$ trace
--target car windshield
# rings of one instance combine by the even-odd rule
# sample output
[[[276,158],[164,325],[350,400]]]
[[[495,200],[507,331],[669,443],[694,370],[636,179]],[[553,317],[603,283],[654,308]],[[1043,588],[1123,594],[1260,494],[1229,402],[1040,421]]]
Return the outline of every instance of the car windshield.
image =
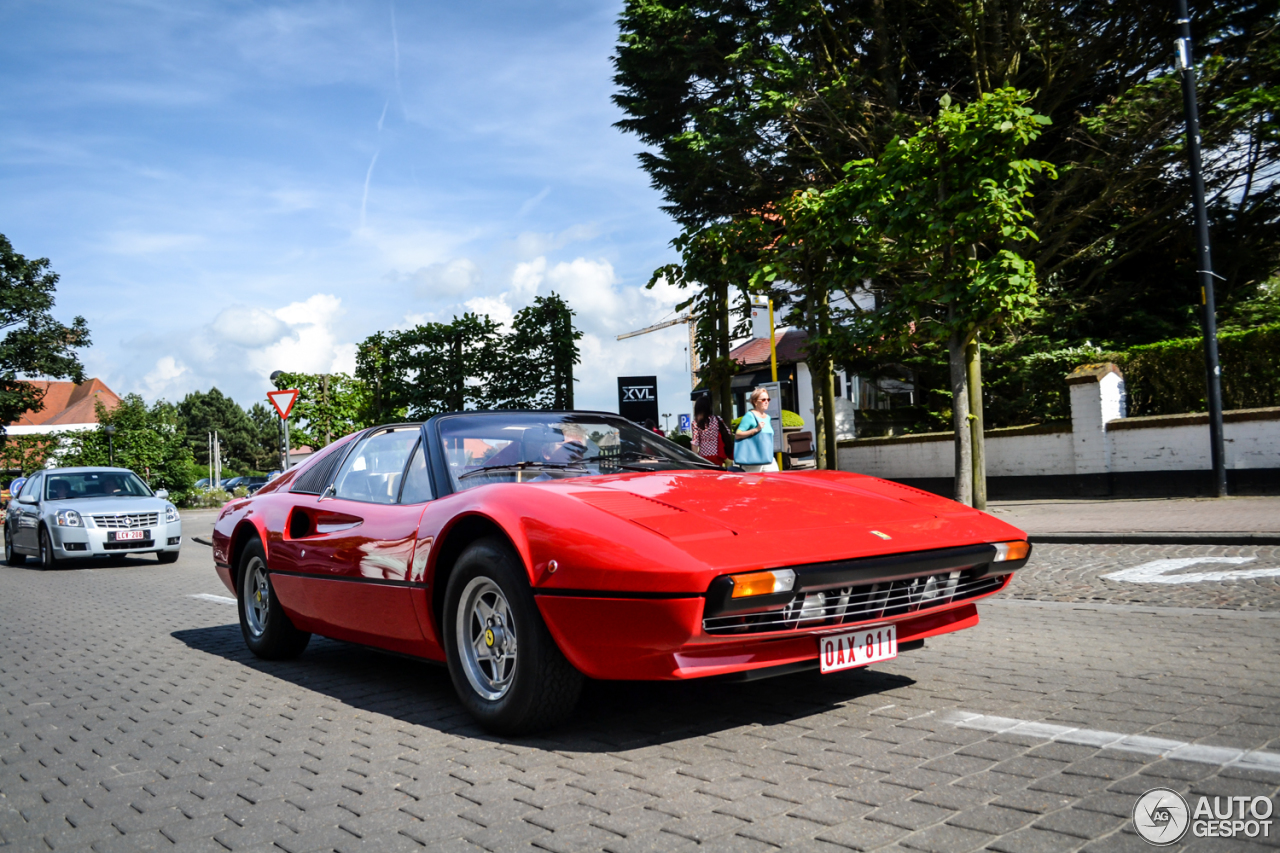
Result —
[[[551,414],[532,412],[498,412],[454,415],[441,419],[439,427],[444,453],[455,492],[490,483],[532,482],[633,471],[672,470],[718,470],[697,455],[623,418],[597,414]]]
[[[84,472],[59,472],[50,474],[46,479],[44,499],[52,501],[107,497],[149,497],[153,494],[141,479],[131,472],[123,471],[88,471]]]

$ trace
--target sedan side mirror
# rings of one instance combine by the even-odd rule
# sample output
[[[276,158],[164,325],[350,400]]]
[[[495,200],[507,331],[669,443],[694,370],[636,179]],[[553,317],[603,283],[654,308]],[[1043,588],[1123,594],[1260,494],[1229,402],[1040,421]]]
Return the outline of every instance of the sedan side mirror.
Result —
[[[155,497],[162,499],[167,499],[169,496],[169,492],[165,489],[160,489],[155,492]]]
[[[35,505],[37,502],[36,496],[29,494],[23,494],[18,497],[18,503],[26,505]]]

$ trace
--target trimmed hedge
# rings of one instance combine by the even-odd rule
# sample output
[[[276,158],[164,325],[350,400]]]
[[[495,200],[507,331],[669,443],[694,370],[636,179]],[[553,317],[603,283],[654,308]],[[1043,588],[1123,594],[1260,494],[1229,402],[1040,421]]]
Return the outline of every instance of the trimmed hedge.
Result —
[[[782,424],[784,428],[796,428],[804,426],[804,421],[802,417],[796,413],[783,409],[785,410],[781,410],[782,418]],[[732,428],[736,430],[743,416],[739,416],[731,421]]]
[[[1114,360],[1125,374],[1129,416],[1164,415],[1207,411],[1207,401],[1203,338],[1186,338],[1133,347]],[[1224,410],[1280,406],[1280,327],[1280,322],[1241,332],[1219,333],[1219,355]]]

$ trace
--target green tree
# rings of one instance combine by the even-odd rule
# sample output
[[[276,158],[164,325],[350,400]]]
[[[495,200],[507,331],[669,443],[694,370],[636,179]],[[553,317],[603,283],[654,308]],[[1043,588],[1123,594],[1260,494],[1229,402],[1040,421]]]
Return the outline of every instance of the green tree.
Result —
[[[281,373],[274,382],[278,389],[297,389],[299,393],[290,413],[290,440],[293,447],[308,445],[318,449],[365,426],[363,418],[369,407],[369,391],[365,381],[342,373],[328,374]]]
[[[275,409],[263,403],[256,403],[246,412],[252,423],[256,434],[255,454],[255,469],[262,471],[281,469],[282,462],[283,435]]]
[[[1054,168],[1046,162],[1019,156],[1050,121],[1027,106],[1028,94],[1000,88],[959,109],[944,98],[939,116],[911,136],[892,141],[879,159],[849,163],[847,180],[822,194],[819,219],[843,225],[846,245],[874,245],[876,254],[860,256],[852,270],[855,275],[872,263],[882,272],[878,310],[850,317],[847,328],[854,348],[895,343],[904,349],[919,341],[946,341],[949,356],[953,418],[956,435],[956,500],[985,506],[985,478],[982,448],[982,391],[978,335],[999,323],[1015,323],[1029,318],[1037,304],[1036,266],[1022,251],[1036,241],[1028,206],[1033,182],[1042,175],[1055,176]]]
[[[78,383],[84,381],[84,370],[75,351],[90,344],[90,336],[86,321],[77,315],[69,327],[54,319],[51,312],[55,303],[54,294],[59,276],[49,269],[49,259],[30,260],[14,251],[8,239],[0,234],[0,329],[3,333],[0,343],[0,438],[3,434],[3,425],[14,422],[28,409],[39,411],[43,408],[43,393],[23,377],[45,377],[70,380]]]
[[[149,407],[138,394],[128,394],[115,409],[108,410],[100,403],[96,404],[98,429],[66,434],[66,447],[57,454],[60,464],[67,466],[105,466],[114,456],[114,465],[134,471],[154,489],[167,489],[175,502],[181,500],[192,487],[198,469],[183,431],[177,407],[162,400]],[[109,440],[106,430],[109,426],[115,430]]]
[[[574,406],[574,366],[581,362],[577,342],[583,334],[573,326],[574,312],[563,298],[554,293],[546,297],[536,296],[532,304],[515,313],[510,333],[501,341],[503,367],[487,380],[489,407],[497,409],[533,409],[572,410]]]
[[[263,463],[269,459],[263,450],[259,429],[240,406],[214,386],[207,392],[190,392],[176,407],[186,442],[197,464],[207,466],[209,462],[209,434],[216,431],[225,448],[222,458],[224,474],[229,477],[233,471],[241,474],[263,470]]]
[[[1044,239],[1021,248],[1040,273],[1042,311],[988,329],[987,337],[1003,344],[1042,340],[1053,349],[1099,344],[1117,346],[1194,333],[1199,293],[1190,223],[1179,83],[1173,67],[1173,8],[1132,0],[1079,4],[952,3],[939,0],[629,0],[620,18],[615,101],[627,115],[618,125],[646,144],[639,158],[682,231],[678,241],[699,240],[702,229],[768,216],[797,193],[826,190],[842,181],[848,161],[879,158],[895,136],[909,136],[935,113],[944,94],[968,103],[1004,87],[1033,92],[1028,108],[1053,120],[1027,148],[1026,157],[1059,165],[1063,179],[1038,185],[1031,228]],[[1193,11],[1203,109],[1202,126],[1213,238],[1223,281],[1218,302],[1227,318],[1252,312],[1262,285],[1280,266],[1280,183],[1267,176],[1280,157],[1280,15],[1277,0],[1241,0],[1227,4],[1202,4]],[[687,277],[708,310],[721,310],[721,276]],[[709,322],[704,335],[714,335],[720,324]],[[698,345],[714,353],[714,339]]]

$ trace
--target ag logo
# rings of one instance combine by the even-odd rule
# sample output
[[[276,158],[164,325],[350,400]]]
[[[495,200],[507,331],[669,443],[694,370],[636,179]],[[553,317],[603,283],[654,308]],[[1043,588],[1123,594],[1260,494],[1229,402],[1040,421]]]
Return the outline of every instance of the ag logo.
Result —
[[[1161,787],[1149,790],[1139,797],[1133,809],[1132,817],[1135,830],[1146,841],[1157,846],[1166,846],[1177,842],[1186,834],[1189,824],[1189,810],[1185,800],[1177,793],[1170,789]]]

